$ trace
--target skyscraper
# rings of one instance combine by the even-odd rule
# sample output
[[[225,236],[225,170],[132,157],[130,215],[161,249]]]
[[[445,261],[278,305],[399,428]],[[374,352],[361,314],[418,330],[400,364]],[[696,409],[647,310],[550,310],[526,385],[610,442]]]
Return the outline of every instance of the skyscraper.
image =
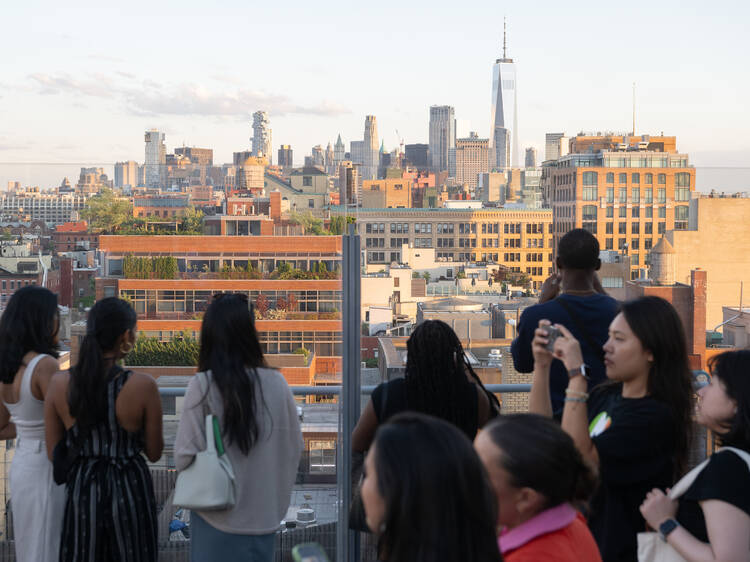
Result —
[[[450,169],[450,159],[451,151],[455,148],[456,130],[455,111],[453,107],[449,106],[430,106],[429,134],[429,150],[431,158],[431,165],[434,172],[445,171]]]
[[[525,168],[535,168],[537,165],[537,151],[535,147],[530,147],[526,149],[525,156]]]
[[[336,142],[334,148],[334,167],[337,171],[340,165],[345,159],[345,146],[341,138],[341,135],[339,134]]]
[[[345,161],[340,162],[339,171],[339,181],[340,205],[347,207],[357,206],[357,202],[358,184],[359,184],[357,167],[350,161]]]
[[[312,164],[322,170],[324,168],[325,162],[324,153],[322,147],[319,145],[315,145],[312,149],[311,156],[312,154]]]
[[[545,136],[545,161],[556,160],[561,157],[568,154],[568,139],[564,133],[547,133]]]
[[[428,144],[407,144],[405,147],[405,156],[406,164],[416,167],[420,170],[426,170],[430,167],[429,152]]]
[[[379,150],[377,124],[376,117],[372,115],[368,115],[365,120],[364,141],[364,159],[362,171],[362,180],[372,180],[377,179],[377,171],[379,164]]]
[[[293,153],[292,149],[290,145],[281,145],[278,151],[278,160],[277,164],[282,167],[293,167]]]
[[[330,142],[329,142],[326,149],[324,157],[325,157],[325,170],[328,175],[334,175],[336,172],[336,167],[334,163],[335,154],[334,156],[334,150]]]
[[[505,25],[504,23],[503,56],[493,64],[492,79],[491,123],[489,144],[490,156],[490,168],[506,169],[510,167],[518,167],[519,158],[518,151],[517,110],[516,89],[516,69],[513,59],[507,58]]]
[[[154,187],[156,188],[164,186],[166,182],[166,157],[165,134],[154,129],[145,132],[145,185],[148,187]]]
[[[263,111],[256,111],[253,115],[253,125],[252,152],[253,156],[258,157],[262,156],[267,158],[269,164],[272,164],[272,132],[270,128],[270,123],[267,112]]]
[[[455,179],[460,184],[466,184],[471,188],[476,188],[478,183],[478,175],[488,173],[488,139],[480,139],[476,132],[470,132],[469,138],[457,139],[455,152],[456,168]]]
[[[138,164],[134,161],[128,161],[124,162],[119,162],[115,163],[114,172],[114,186],[117,188],[130,188],[138,186]]]

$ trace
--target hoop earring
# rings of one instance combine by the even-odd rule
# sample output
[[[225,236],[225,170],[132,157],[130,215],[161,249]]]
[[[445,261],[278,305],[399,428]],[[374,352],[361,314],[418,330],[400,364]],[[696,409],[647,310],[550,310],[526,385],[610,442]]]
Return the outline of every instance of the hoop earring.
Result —
[[[126,344],[122,344],[120,348],[120,351],[123,356],[127,355],[133,350],[134,346],[131,342]],[[123,349],[125,348],[122,346],[127,346],[127,349]]]

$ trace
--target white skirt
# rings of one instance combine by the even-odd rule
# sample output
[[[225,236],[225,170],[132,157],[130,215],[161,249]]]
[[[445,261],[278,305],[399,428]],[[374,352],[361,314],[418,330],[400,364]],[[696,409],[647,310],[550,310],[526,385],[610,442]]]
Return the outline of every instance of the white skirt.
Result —
[[[47,455],[44,441],[19,439],[10,470],[9,479],[16,557],[17,562],[53,562],[59,560],[59,553],[65,502],[65,485],[55,485],[53,478],[53,466]]]

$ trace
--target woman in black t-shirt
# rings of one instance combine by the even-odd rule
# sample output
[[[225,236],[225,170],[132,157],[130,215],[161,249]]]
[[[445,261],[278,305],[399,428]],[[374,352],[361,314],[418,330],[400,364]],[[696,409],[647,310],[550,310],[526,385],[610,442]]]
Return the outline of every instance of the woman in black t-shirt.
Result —
[[[369,448],[378,425],[385,423],[391,416],[404,411],[414,411],[431,415],[448,421],[463,431],[471,441],[479,428],[499,413],[499,404],[496,397],[485,389],[481,381],[467,361],[460,341],[453,330],[444,322],[437,320],[427,320],[418,325],[407,342],[406,376],[380,384],[375,389],[354,430],[352,438],[352,448],[354,452],[365,452]]]
[[[719,436],[725,448],[713,454],[692,484],[678,500],[669,499],[659,488],[649,492],[641,507],[641,512],[651,527],[659,530],[671,546],[688,561],[735,560],[750,560],[750,454],[742,455],[750,450],[750,350],[738,350],[724,353],[713,358],[708,364],[713,375],[710,385],[700,389],[697,421]]]
[[[598,472],[601,483],[591,503],[589,525],[599,546],[604,561],[635,561],[637,557],[637,533],[647,529],[639,510],[640,499],[650,488],[668,486],[683,469],[688,449],[692,394],[685,336],[679,316],[669,302],[657,297],[644,297],[624,304],[609,327],[609,338],[604,346],[606,374],[609,381],[587,394],[586,367],[583,362],[579,343],[564,326],[556,325],[561,334],[554,342],[553,352],[547,351],[549,321],[541,320],[532,345],[535,359],[534,377],[530,397],[530,411],[551,416],[552,412],[549,394],[549,371],[552,360],[561,360],[569,373],[561,427],[570,434],[583,456]]]

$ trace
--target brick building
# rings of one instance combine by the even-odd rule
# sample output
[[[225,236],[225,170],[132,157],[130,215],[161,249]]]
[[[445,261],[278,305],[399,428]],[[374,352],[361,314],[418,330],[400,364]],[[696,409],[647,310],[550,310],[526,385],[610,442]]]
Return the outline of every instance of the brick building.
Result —
[[[689,204],[695,185],[695,168],[689,165],[688,156],[677,151],[675,137],[666,137],[615,135],[581,135],[570,140],[570,153],[556,160],[544,162],[542,176],[542,187],[546,201],[553,211],[555,247],[565,233],[575,228],[585,228],[596,236],[603,250],[627,251],[631,261],[631,279],[638,278],[638,269],[646,264],[646,258],[653,245],[669,230],[684,230],[688,228]]]
[[[75,251],[81,249],[97,249],[99,234],[88,232],[88,226],[85,220],[77,222],[70,222],[59,225],[57,225],[52,235],[55,250],[57,253]]]

